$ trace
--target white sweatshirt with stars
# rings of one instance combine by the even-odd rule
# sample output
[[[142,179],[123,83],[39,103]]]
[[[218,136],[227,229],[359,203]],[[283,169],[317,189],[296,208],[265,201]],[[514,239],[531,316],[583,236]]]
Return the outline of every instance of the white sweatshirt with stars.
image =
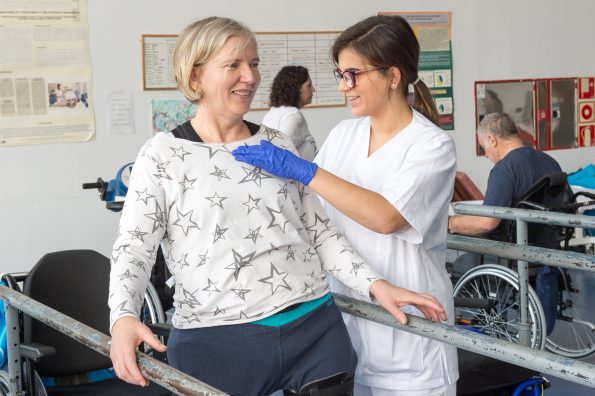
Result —
[[[296,182],[278,178],[250,165],[236,161],[231,153],[237,146],[257,144],[263,139],[296,152],[286,136],[263,126],[256,134],[245,140],[223,144],[205,144],[177,138],[170,133],[159,133],[145,144],[134,164],[120,224],[118,237],[113,248],[109,303],[111,310],[111,326],[122,316],[139,316],[144,293],[160,243],[168,266],[175,279],[173,325],[178,328],[193,328],[251,322],[272,315],[290,305],[315,299],[329,292],[327,272],[368,298],[370,284],[381,277],[355,254],[347,241],[334,227],[325,214],[314,192]]]

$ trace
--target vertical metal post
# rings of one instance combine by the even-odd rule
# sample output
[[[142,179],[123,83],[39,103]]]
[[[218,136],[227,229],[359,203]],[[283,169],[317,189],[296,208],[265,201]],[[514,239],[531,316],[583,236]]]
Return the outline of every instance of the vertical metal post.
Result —
[[[18,396],[22,395],[22,370],[19,349],[20,340],[19,337],[19,327],[18,310],[9,304],[5,304],[6,312],[7,349],[7,364],[9,380],[9,390],[11,395]]]
[[[528,261],[518,261],[519,294],[520,296],[520,313],[519,336],[519,344],[531,347],[531,336],[529,319],[528,300],[528,280],[529,276],[528,271]],[[525,246],[528,244],[528,227],[527,222],[516,218],[517,244]]]

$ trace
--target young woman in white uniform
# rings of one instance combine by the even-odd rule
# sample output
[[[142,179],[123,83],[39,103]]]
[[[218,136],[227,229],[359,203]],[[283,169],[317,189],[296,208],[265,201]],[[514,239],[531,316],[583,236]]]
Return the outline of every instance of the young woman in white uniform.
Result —
[[[332,130],[315,160],[319,167],[313,170],[307,167],[307,162],[262,141],[260,145],[236,149],[236,158],[253,164],[280,176],[290,178],[307,178],[309,171],[314,173],[308,186],[318,193],[329,216],[360,255],[387,279],[402,287],[436,296],[446,308],[449,324],[453,324],[454,312],[451,283],[444,265],[445,261],[448,205],[452,195],[456,165],[454,144],[450,136],[435,125],[438,120],[437,112],[427,87],[418,77],[419,44],[411,28],[403,18],[396,16],[373,16],[343,31],[333,46],[333,58],[338,67],[335,73],[341,91],[346,94],[354,115],[362,118],[344,121]],[[455,395],[458,375],[456,348],[440,342],[346,315],[347,326],[359,357],[355,394],[381,396]],[[416,93],[412,108],[407,104],[408,88],[412,85]],[[351,294],[347,289],[337,286],[336,291]],[[414,308],[410,313],[419,314]]]

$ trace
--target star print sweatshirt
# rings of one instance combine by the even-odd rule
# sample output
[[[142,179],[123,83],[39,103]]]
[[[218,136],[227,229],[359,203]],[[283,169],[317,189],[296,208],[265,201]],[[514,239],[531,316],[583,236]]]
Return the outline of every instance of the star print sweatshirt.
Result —
[[[326,216],[314,192],[300,183],[278,178],[250,165],[236,161],[231,153],[237,146],[258,144],[262,139],[295,152],[295,148],[283,134],[263,126],[256,134],[245,140],[222,144],[205,144],[177,138],[170,133],[159,133],[144,145],[134,164],[116,241],[113,247],[109,302],[111,327],[122,316],[139,317],[145,289],[155,260],[157,248],[161,245],[168,267],[175,280],[173,325],[178,328],[192,328],[252,322],[272,315],[290,305],[315,299],[329,292],[328,273],[368,298],[370,284],[381,277],[358,256]]]

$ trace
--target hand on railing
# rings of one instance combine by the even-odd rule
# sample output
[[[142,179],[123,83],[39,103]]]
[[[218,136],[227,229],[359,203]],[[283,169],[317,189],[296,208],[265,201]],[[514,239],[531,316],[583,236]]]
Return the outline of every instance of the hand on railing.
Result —
[[[407,324],[407,315],[399,309],[406,305],[412,305],[421,311],[426,318],[435,322],[446,321],[447,317],[444,309],[438,300],[432,296],[413,292],[396,286],[384,280],[378,280],[371,284],[370,290],[380,305],[390,313],[403,325]]]
[[[148,381],[140,372],[136,359],[136,350],[139,345],[144,342],[159,352],[166,352],[166,346],[161,343],[157,337],[147,326],[143,324],[135,317],[127,316],[118,319],[113,326],[112,331],[112,338],[110,350],[110,357],[117,375],[121,379],[131,384],[143,386],[148,386]]]

